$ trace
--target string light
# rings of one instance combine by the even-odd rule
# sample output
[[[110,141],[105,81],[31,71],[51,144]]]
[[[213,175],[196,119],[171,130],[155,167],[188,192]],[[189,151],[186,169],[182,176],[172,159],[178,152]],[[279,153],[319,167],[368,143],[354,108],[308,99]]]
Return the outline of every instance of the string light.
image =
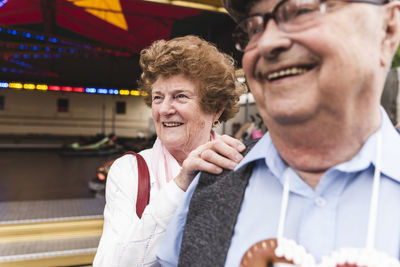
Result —
[[[40,84],[16,82],[0,81],[0,89],[15,89],[36,90],[41,91],[70,92],[81,93],[94,94],[111,95],[115,95],[130,96],[128,95],[137,96],[146,96],[147,93],[132,89],[114,89],[116,88],[109,89],[107,88],[81,87],[62,86],[56,85],[49,85],[41,83]]]
[[[6,34],[18,37],[21,37],[29,39],[36,39],[34,40],[50,43],[50,45],[41,44],[19,44],[21,43],[15,45],[11,44],[14,48],[21,50],[31,50],[36,52],[43,51],[51,51],[59,53],[88,53],[86,52],[96,53],[111,54],[118,57],[130,57],[134,54],[126,51],[122,51],[105,47],[94,46],[87,44],[79,43],[52,36],[47,36],[31,32],[27,32],[23,30],[14,29],[1,26],[0,29],[0,33]],[[0,0],[0,8],[3,1],[5,0]],[[66,46],[73,46],[71,47],[64,47]]]

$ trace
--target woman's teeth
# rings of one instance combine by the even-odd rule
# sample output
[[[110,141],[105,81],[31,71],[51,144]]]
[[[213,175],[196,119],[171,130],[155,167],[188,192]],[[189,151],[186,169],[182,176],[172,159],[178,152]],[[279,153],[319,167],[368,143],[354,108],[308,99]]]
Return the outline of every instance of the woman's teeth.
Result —
[[[163,126],[168,127],[176,127],[181,125],[184,123],[176,122],[165,122],[164,121]]]

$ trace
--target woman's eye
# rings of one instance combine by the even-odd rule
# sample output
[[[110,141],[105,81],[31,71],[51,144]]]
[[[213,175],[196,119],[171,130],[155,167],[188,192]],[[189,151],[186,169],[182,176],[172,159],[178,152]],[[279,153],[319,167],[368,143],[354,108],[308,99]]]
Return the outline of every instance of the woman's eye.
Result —
[[[154,101],[158,101],[162,98],[159,96],[153,96],[153,99],[152,100]]]
[[[187,98],[186,95],[182,94],[179,94],[175,97],[178,98]]]

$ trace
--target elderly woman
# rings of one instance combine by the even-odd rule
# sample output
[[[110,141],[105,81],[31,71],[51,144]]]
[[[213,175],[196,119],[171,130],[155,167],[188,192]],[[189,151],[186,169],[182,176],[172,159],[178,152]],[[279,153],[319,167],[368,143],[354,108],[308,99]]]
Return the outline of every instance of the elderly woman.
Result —
[[[233,117],[239,109],[238,102],[240,94],[244,92],[244,86],[236,81],[235,76],[234,62],[231,57],[218,51],[216,47],[196,36],[187,36],[165,41],[157,41],[141,52],[140,64],[143,71],[140,82],[140,88],[149,94],[145,98],[146,104],[151,107],[158,138],[152,148],[140,152],[148,165],[150,176],[150,200],[140,219],[135,212],[138,184],[138,172],[136,156],[126,155],[115,161],[109,172],[106,190],[106,201],[103,232],[93,266],[158,266],[155,255],[167,225],[197,171],[205,171],[217,174],[222,172],[222,168],[233,169],[242,158],[240,153],[245,147],[241,142],[226,135],[220,137],[211,129],[220,123]]]

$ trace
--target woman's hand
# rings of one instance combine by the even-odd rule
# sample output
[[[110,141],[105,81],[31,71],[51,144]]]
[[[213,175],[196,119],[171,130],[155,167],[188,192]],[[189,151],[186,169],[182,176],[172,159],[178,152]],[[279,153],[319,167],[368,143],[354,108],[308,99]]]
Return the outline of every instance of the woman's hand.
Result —
[[[192,151],[184,161],[180,172],[174,180],[177,185],[182,189],[186,191],[198,171],[203,171],[216,174],[221,173],[223,169],[228,169],[233,170],[236,166],[243,158],[241,154],[245,149],[244,144],[240,141],[227,135],[222,135],[222,136],[212,141],[210,141],[205,144],[201,145]]]

